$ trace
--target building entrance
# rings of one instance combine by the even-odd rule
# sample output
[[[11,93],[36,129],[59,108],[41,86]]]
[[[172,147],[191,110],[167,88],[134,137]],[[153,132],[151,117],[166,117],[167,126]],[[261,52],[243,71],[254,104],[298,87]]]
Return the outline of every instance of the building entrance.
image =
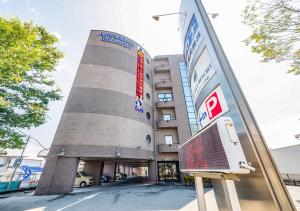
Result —
[[[159,182],[180,182],[179,171],[179,162],[177,161],[159,161],[158,164],[158,178]]]

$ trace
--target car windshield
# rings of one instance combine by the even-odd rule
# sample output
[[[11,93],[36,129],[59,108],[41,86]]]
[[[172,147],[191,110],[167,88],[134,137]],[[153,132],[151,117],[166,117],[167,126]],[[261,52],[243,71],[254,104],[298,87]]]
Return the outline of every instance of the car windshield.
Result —
[[[84,171],[80,171],[80,174],[83,176],[88,176]]]

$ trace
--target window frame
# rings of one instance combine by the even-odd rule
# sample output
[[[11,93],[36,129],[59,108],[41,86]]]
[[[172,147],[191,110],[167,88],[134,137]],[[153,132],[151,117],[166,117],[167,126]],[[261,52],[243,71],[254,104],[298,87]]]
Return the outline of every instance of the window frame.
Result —
[[[169,145],[172,145],[173,143],[173,135],[166,135],[164,136],[165,144]],[[167,137],[171,137],[171,143],[167,143]]]
[[[170,121],[172,119],[172,115],[170,114],[163,114],[162,116],[164,121]],[[166,116],[169,116],[169,119],[165,119]]]

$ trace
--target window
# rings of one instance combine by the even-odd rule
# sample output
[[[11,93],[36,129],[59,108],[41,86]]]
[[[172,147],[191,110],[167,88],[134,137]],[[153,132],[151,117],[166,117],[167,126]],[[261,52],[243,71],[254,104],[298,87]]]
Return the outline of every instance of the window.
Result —
[[[191,102],[186,102],[186,106],[188,107],[192,107],[193,105],[193,103]]]
[[[150,113],[148,111],[146,114],[147,119],[150,119]]]
[[[150,94],[148,93],[146,93],[146,97],[149,101],[150,99]]]
[[[189,76],[185,66],[185,63],[183,62],[179,62],[179,66],[182,82],[183,91],[184,91],[185,100],[187,111],[189,122],[191,134],[194,135],[196,132],[197,134],[198,128],[195,113],[195,111],[192,99],[191,94],[189,83]]]
[[[146,137],[146,141],[149,145],[151,142],[151,136],[148,134]]]
[[[158,96],[158,100],[162,102],[166,102],[171,101],[173,100],[173,96],[172,93],[159,93]]]
[[[187,108],[187,112],[189,113],[193,113],[194,112],[194,108],[190,106],[188,107]]]
[[[185,87],[190,85],[189,84],[188,82],[183,82],[183,86]]]
[[[166,121],[170,121],[171,119],[171,114],[163,114],[163,120]]]
[[[149,61],[147,57],[146,60],[147,64],[149,64]]]
[[[185,99],[187,101],[188,101],[192,102],[192,98],[190,96],[186,96]]]
[[[173,143],[173,136],[169,135],[166,135],[165,138],[165,143],[169,145],[172,145]]]
[[[146,77],[149,81],[150,79],[150,77],[148,73],[146,73]]]
[[[188,82],[188,78],[182,78],[182,82]]]
[[[84,171],[80,171],[80,174],[85,177],[88,176]]]

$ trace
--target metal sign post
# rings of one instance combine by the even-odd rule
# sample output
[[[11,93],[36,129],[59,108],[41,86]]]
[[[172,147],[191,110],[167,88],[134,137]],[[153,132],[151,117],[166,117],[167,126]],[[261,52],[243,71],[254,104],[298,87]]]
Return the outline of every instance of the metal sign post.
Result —
[[[255,156],[255,159],[251,158],[261,170],[261,174],[255,176],[261,180],[268,189],[264,191],[269,193],[273,200],[273,207],[266,204],[259,208],[257,206],[251,208],[253,210],[257,208],[260,210],[266,210],[268,206],[270,210],[282,210],[287,211],[296,209],[282,180],[276,165],[271,156],[257,123],[242,91],[220,44],[203,6],[200,0],[195,0],[199,11],[203,19],[204,24],[215,52],[223,71],[228,87],[228,91],[232,93],[237,108],[237,112],[240,116],[242,125],[245,129],[245,131],[249,138],[248,143],[244,144],[243,148],[249,158]],[[254,190],[248,193],[248,197],[243,188],[251,186],[251,178],[241,178],[242,182],[238,186],[238,196],[243,200],[243,198],[253,197],[256,194]],[[252,204],[256,204],[268,199],[265,197],[255,196],[257,202]],[[244,210],[249,209],[244,201]],[[260,184],[254,184],[257,186]]]
[[[195,178],[195,183],[197,199],[198,207],[198,211],[206,211],[207,209],[206,210],[205,194],[204,190],[202,177],[198,176],[193,177]]]
[[[23,160],[23,156],[26,148],[28,144],[31,137],[30,138],[30,134],[27,138],[26,143],[24,147],[20,156],[20,160],[18,164],[16,165],[14,170],[11,176],[7,189],[8,190],[10,189],[11,185],[17,169],[19,168]]]

